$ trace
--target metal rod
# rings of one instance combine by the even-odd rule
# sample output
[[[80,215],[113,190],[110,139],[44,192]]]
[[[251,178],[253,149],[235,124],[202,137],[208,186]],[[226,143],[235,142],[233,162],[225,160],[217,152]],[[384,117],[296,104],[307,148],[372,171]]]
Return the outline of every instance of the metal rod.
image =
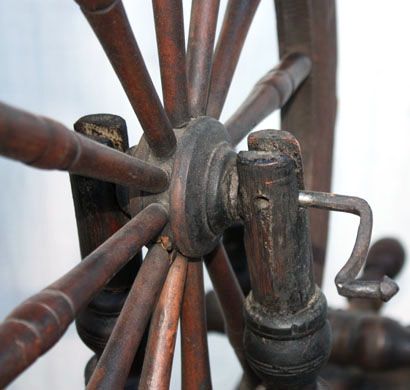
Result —
[[[205,115],[208,96],[211,70],[216,28],[220,0],[193,0],[192,3],[187,54],[187,67],[188,91],[191,117],[195,117]]]
[[[269,71],[263,78],[258,81],[247,98],[225,124],[227,130],[231,137],[232,144],[236,145],[267,116],[276,110],[284,106],[308,75],[311,69],[311,61],[307,56],[297,53],[293,53],[282,59],[278,66]]]
[[[207,106],[207,115],[218,119],[222,111],[236,67],[248,32],[260,0],[230,0],[226,9],[222,27],[216,47],[213,61],[209,94]]]
[[[184,25],[182,0],[152,0],[155,21],[155,25],[160,66],[163,96],[165,110],[171,122],[174,127],[181,127],[189,120],[188,107],[186,67]]]
[[[161,204],[152,204],[135,217],[69,272],[48,287],[19,305],[4,321],[0,326],[0,338],[2,342],[0,346],[0,387],[3,388],[27,367],[54,345],[60,338],[78,313],[139,250],[162,229],[167,220],[167,211]]]
[[[86,389],[121,389],[125,386],[128,374],[139,346],[151,314],[165,280],[170,264],[168,252],[163,249],[162,246],[157,244],[150,249],[139,271],[122,310],[103,353],[100,358]]]
[[[149,192],[160,192],[166,189],[168,185],[168,179],[166,173],[160,169],[141,160],[132,157],[94,141],[86,137],[68,130],[61,124],[50,119],[34,115],[7,105],[0,103],[0,155],[17,160],[38,168],[66,170],[72,173],[93,178],[134,187]]]
[[[207,338],[206,320],[204,290],[203,271],[202,261],[197,259],[191,259],[188,263],[186,280],[184,293],[181,314],[181,338],[182,372],[182,389],[186,390],[193,389],[202,389],[204,390],[212,388],[211,379]]]
[[[397,293],[399,288],[395,282],[387,276],[383,277],[382,281],[357,280],[356,278],[365,264],[370,243],[372,228],[372,212],[370,207],[366,201],[360,198],[319,192],[307,191],[301,191],[299,194],[299,205],[303,207],[311,207],[346,212],[360,216],[360,221],[355,244],[350,257],[346,263],[338,273],[335,279],[336,286],[339,294],[348,297],[353,297],[374,298],[386,301],[390,299]]]
[[[143,128],[147,142],[155,154],[160,157],[167,157],[173,154],[176,146],[176,139],[170,122],[164,110],[151,79],[129,23],[122,1],[104,0],[76,0],[94,31],[113,67]]]
[[[139,389],[143,390],[152,389],[168,389],[169,387],[175,344],[178,324],[185,282],[187,266],[187,259],[179,253],[171,266],[151,320],[150,330],[143,368],[139,385]]]
[[[383,238],[373,243],[370,248],[364,269],[360,279],[363,280],[380,280],[385,275],[393,279],[400,273],[405,261],[405,252],[403,246],[397,239],[391,238]],[[351,310],[372,312],[378,312],[383,305],[383,301],[363,298],[351,298],[349,301],[349,307]]]

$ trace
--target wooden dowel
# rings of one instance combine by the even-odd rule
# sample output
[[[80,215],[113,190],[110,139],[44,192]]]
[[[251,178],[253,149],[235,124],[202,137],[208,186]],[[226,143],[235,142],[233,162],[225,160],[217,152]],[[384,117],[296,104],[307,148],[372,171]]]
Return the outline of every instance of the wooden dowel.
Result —
[[[202,389],[204,390],[212,388],[211,379],[207,338],[206,320],[204,290],[203,271],[202,261],[198,260],[192,260],[188,262],[186,281],[183,299],[181,315],[181,344],[182,366],[182,389],[186,390],[195,389]]]
[[[168,390],[169,387],[175,344],[179,317],[180,313],[186,275],[187,263],[187,259],[183,256],[179,254],[174,261],[170,269],[151,320],[150,330],[143,368],[139,385],[140,390],[154,389],[157,390]]]
[[[193,0],[192,3],[189,32],[187,55],[187,66],[188,92],[191,117],[197,117],[205,114],[208,95],[213,53],[217,20],[220,0],[210,0],[206,1],[200,0]]]
[[[165,110],[171,122],[174,127],[181,127],[189,120],[188,105],[186,68],[185,41],[182,0],[152,0],[154,14],[157,43],[160,66],[163,97]]]
[[[58,341],[77,314],[140,249],[161,230],[167,220],[167,212],[163,205],[153,203],[135,217],[64,276],[40,292],[19,305],[5,320],[0,326],[0,338],[2,342],[0,346],[0,387],[2,388],[12,381],[16,376],[54,345]]]
[[[212,68],[210,88],[207,107],[207,115],[218,119],[222,111],[236,67],[247,35],[254,16],[260,1],[261,0],[229,0],[225,14],[223,23],[215,51]]]
[[[243,342],[244,323],[243,312],[244,296],[230,263],[223,245],[219,244],[210,254],[205,256],[205,262],[207,270],[221,307],[225,323],[225,330],[229,340],[242,367],[247,376],[247,382],[257,384],[258,380],[250,368],[245,357]]]
[[[66,170],[72,173],[93,178],[134,187],[149,192],[161,192],[167,188],[168,180],[165,172],[154,166],[98,143],[88,138],[70,131],[61,124],[45,117],[37,116],[4,104],[0,102],[0,155],[17,160],[38,168]]]
[[[176,147],[176,141],[171,124],[165,112],[157,94],[134,36],[127,17],[122,1],[106,0],[76,0],[99,40],[117,75],[140,122],[145,134],[148,143],[155,154],[161,157],[171,156]]]
[[[253,88],[250,94],[237,110],[225,124],[227,130],[231,137],[232,144],[236,145],[267,116],[276,110],[284,106],[308,75],[311,68],[311,62],[309,58],[301,54],[294,53],[285,57],[278,66],[274,68],[270,71],[261,79],[257,83]]]
[[[121,389],[125,386],[128,374],[139,346],[151,314],[165,280],[170,265],[169,254],[159,245],[154,245],[149,251],[139,271],[119,317],[109,339],[109,340],[88,384],[87,389]]]

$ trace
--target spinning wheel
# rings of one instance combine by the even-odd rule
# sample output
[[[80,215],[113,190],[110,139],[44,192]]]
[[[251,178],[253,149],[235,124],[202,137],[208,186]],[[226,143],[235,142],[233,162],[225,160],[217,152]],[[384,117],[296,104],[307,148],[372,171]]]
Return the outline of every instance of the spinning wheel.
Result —
[[[339,291],[348,296],[390,298],[397,290],[391,279],[365,284],[354,280],[365,260],[371,227],[371,212],[362,200],[308,192],[305,188],[329,192],[335,108],[335,18],[333,1],[281,0],[275,1],[281,62],[258,81],[246,100],[225,124],[218,122],[249,27],[260,1],[229,0],[220,35],[213,47],[220,0],[193,0],[186,54],[181,0],[152,0],[161,72],[163,106],[154,88],[120,0],[76,0],[109,58],[145,133],[138,145],[129,148],[125,122],[121,118],[105,114],[85,116],[75,123],[73,133],[57,122],[0,104],[0,154],[39,168],[70,171],[82,257],[82,262],[64,276],[17,307],[0,326],[0,386],[5,386],[57,342],[74,319],[82,339],[96,354],[86,367],[87,388],[129,388],[168,388],[177,328],[181,321],[183,388],[211,388],[207,345],[202,266],[204,260],[223,311],[227,335],[244,370],[243,388],[253,388],[262,381],[268,386],[315,387],[317,373],[328,357],[330,346],[325,299],[312,281],[321,282],[327,235],[327,213],[312,213],[310,225],[315,265],[313,270],[306,207],[327,208],[355,213],[363,218],[354,254],[337,278]],[[245,227],[253,294],[247,301],[243,318],[244,297],[220,239],[226,229],[240,222]],[[282,127],[293,130],[296,138],[286,132],[259,132],[248,139],[250,151],[236,154],[233,148],[265,117],[282,106]],[[264,351],[260,343],[265,336],[273,340]],[[140,250],[145,244],[149,249],[143,262]],[[301,143],[304,165],[301,156],[297,138]]]

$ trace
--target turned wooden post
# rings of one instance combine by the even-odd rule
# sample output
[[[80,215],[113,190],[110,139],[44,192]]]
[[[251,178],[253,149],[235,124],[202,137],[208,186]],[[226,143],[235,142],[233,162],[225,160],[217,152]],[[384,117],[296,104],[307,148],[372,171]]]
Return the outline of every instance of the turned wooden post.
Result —
[[[125,224],[130,219],[121,211],[117,201],[115,184],[76,175],[70,175],[71,184],[76,216],[81,255],[84,258]],[[97,359],[103,351],[141,263],[141,254],[139,253],[111,280],[101,293],[97,295],[79,315],[76,320],[77,330],[84,343],[97,354],[87,365],[85,376],[87,383],[96,364]],[[82,116],[74,125],[75,131],[122,152],[126,151],[128,147],[128,140],[126,124],[122,117],[106,114]],[[130,376],[131,382],[136,383],[136,373],[141,367],[135,367]]]
[[[308,226],[308,218],[306,210],[299,207],[298,200],[300,177],[295,161],[284,152],[251,150],[239,153],[237,163],[238,167],[241,214],[245,230],[245,243],[252,289],[246,300],[245,307],[245,331],[244,340],[246,357],[250,365],[269,388],[286,389],[316,388],[318,371],[327,360],[330,350],[330,329],[326,317],[326,301],[324,295],[314,284],[311,248]],[[267,132],[266,137],[272,136]]]

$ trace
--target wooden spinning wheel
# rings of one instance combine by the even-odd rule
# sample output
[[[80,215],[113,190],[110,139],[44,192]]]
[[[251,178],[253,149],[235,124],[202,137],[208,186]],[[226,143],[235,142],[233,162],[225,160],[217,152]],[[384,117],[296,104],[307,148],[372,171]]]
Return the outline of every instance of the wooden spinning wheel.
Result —
[[[182,381],[184,389],[211,388],[211,380],[208,357],[202,267],[204,260],[223,311],[227,335],[244,370],[243,388],[253,388],[261,382],[287,388],[309,388],[316,385],[316,374],[328,357],[330,344],[324,299],[312,281],[321,284],[327,236],[327,213],[312,213],[310,225],[315,267],[311,267],[310,244],[304,207],[330,208],[368,216],[366,206],[338,198],[333,202],[301,190],[329,191],[336,100],[335,95],[336,48],[334,2],[329,0],[275,0],[281,62],[257,83],[246,100],[224,125],[218,121],[250,26],[260,0],[229,0],[220,35],[214,40],[220,0],[193,0],[186,53],[182,4],[180,0],[152,0],[161,72],[163,104],[154,88],[120,0],[76,0],[109,58],[144,131],[144,135],[137,146],[129,148],[125,121],[113,115],[89,115],[77,121],[72,132],[52,120],[32,115],[4,104],[0,104],[0,154],[39,168],[70,171],[82,257],[82,262],[60,279],[16,308],[0,326],[0,387],[5,386],[57,342],[71,322],[75,320],[80,337],[96,354],[86,367],[87,389],[168,388],[177,328],[181,322],[182,356]],[[243,317],[244,297],[220,239],[227,228],[239,223],[262,236],[272,224],[280,205],[292,211],[276,228],[277,237],[297,220],[302,227],[289,231],[287,246],[275,252],[274,242],[269,249],[283,257],[304,258],[273,272],[267,264],[270,253],[254,234],[247,234],[247,247],[259,254],[250,260],[254,301],[245,308],[248,316]],[[254,351],[264,324],[257,323],[256,307],[266,307],[287,316],[305,312],[296,322],[305,321],[291,336],[276,333],[278,329],[285,333],[290,322],[278,323],[271,336],[280,343],[300,343],[281,364],[290,364],[281,370]],[[248,139],[250,152],[237,155],[233,149],[265,116],[282,107],[282,128],[291,130],[302,145],[304,168],[296,139],[287,132],[261,133]],[[373,294],[387,299],[396,292],[394,284],[388,281],[360,290],[364,296]],[[271,292],[264,284],[281,285],[278,274],[298,291],[298,298],[278,287],[274,292],[281,302],[274,308]],[[272,177],[280,183],[289,176],[290,188],[278,194],[265,186],[273,170],[280,173]],[[360,292],[349,284],[357,272],[349,273],[338,285],[342,293],[360,296]],[[289,362],[306,343],[305,336],[309,338],[308,347],[312,354],[305,354],[296,365]],[[250,206],[252,190],[258,191],[255,208]],[[143,262],[140,257],[143,245],[150,248]],[[286,279],[291,272],[301,272],[301,278]],[[300,256],[293,250],[299,244],[306,254]]]

